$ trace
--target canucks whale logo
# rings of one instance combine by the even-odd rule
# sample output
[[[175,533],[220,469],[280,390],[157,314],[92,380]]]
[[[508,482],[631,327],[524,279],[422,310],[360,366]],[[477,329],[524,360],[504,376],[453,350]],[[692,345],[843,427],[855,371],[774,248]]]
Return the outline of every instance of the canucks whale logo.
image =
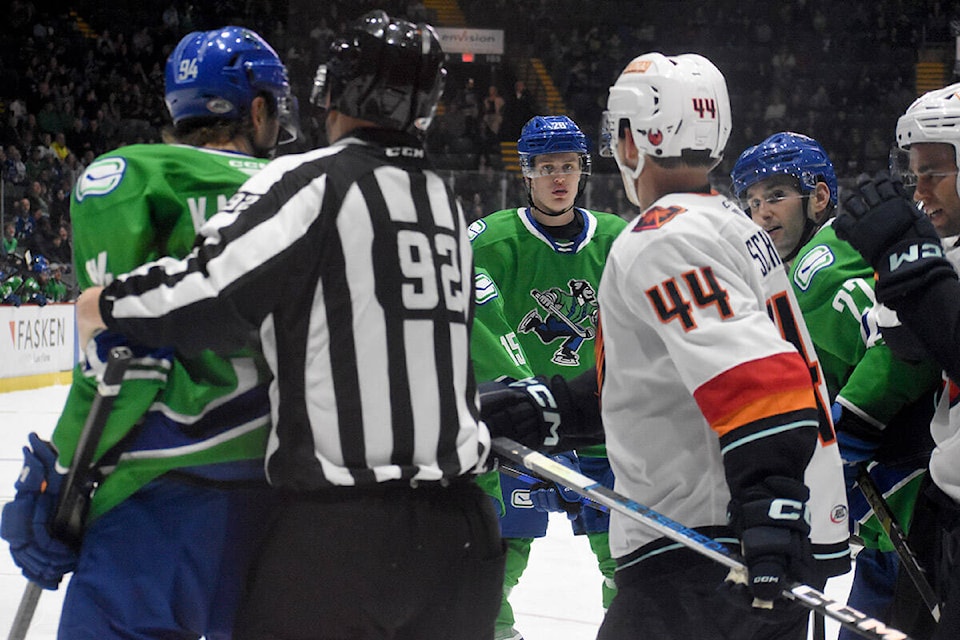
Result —
[[[126,167],[126,161],[122,158],[114,157],[97,160],[88,167],[76,184],[75,195],[78,203],[88,196],[103,196],[115,190],[122,180]]]

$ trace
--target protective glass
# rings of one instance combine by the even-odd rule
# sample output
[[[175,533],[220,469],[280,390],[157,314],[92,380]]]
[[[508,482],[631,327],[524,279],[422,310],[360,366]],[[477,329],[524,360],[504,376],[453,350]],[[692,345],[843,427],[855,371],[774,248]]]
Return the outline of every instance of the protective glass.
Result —
[[[900,181],[907,189],[914,188],[922,181],[926,184],[935,184],[947,177],[955,177],[959,172],[955,169],[948,171],[935,171],[931,169],[925,169],[915,174],[910,167],[910,156],[909,151],[895,146],[889,153],[889,169],[891,177]]]
[[[548,177],[554,177],[558,175],[580,174],[582,171],[582,159],[575,162],[557,162],[545,161],[526,168],[524,170],[524,176],[529,178]]]
[[[742,198],[740,201],[742,208],[750,215],[759,210],[760,206],[764,203],[769,206],[776,205],[789,200],[803,199],[809,197],[804,194],[791,194],[779,189],[776,189],[762,197]]]

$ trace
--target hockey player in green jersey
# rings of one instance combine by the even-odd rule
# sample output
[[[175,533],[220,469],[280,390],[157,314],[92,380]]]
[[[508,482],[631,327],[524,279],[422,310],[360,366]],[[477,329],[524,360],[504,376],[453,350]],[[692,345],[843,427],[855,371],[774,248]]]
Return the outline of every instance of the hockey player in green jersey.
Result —
[[[32,434],[16,499],[3,512],[3,533],[26,577],[54,590],[65,573],[74,572],[65,597],[59,631],[60,638],[229,638],[249,559],[259,540],[273,498],[264,478],[263,459],[270,422],[267,367],[258,353],[251,348],[226,355],[206,351],[191,358],[175,356],[171,349],[149,350],[130,345],[135,355],[95,452],[99,485],[94,493],[79,553],[40,532],[56,503],[38,487],[58,485],[59,473],[69,467],[97,386],[97,376],[110,346],[126,342],[122,336],[103,331],[86,347],[50,445]],[[165,137],[171,144],[130,145],[95,159],[79,179],[71,198],[76,273],[81,288],[109,284],[116,275],[163,256],[182,257],[192,248],[199,227],[272,155],[282,129],[290,125],[288,73],[274,50],[256,32],[232,26],[185,36],[167,59],[165,99],[174,124]]]
[[[513,328],[532,372],[539,376],[572,378],[594,366],[593,342],[597,328],[597,289],[609,247],[626,223],[616,215],[590,211],[574,205],[592,167],[586,139],[575,123],[565,116],[535,116],[524,126],[517,144],[529,205],[495,212],[471,224],[470,231],[476,266],[484,270],[498,288],[507,322]],[[546,534],[548,514],[535,508],[536,498],[525,499],[527,487],[517,480],[500,476],[506,511],[500,527],[508,546],[503,606],[497,622],[497,640],[521,638],[514,628],[514,615],[507,599],[527,564],[532,540]],[[575,533],[587,535],[604,578],[602,592],[605,608],[616,594],[613,579],[614,564],[609,551],[606,515],[586,509],[573,521]],[[602,445],[577,451],[581,471],[611,487],[613,479]],[[544,489],[542,509],[556,494]],[[496,377],[478,375],[478,381]]]
[[[914,586],[905,577],[898,580],[898,557],[860,490],[855,486],[859,463],[870,463],[872,475],[904,529],[908,530],[932,444],[928,430],[933,408],[933,394],[939,383],[939,368],[931,361],[906,362],[894,355],[884,341],[879,327],[895,315],[875,301],[873,269],[851,246],[837,238],[831,219],[838,202],[837,181],[833,167],[824,149],[811,137],[782,131],[743,151],[731,173],[734,191],[754,220],[768,231],[785,263],[792,260],[789,270],[791,282],[812,338],[825,377],[844,468],[852,526],[865,547],[856,557],[856,570],[849,601],[853,607],[923,638],[925,634],[913,624],[930,622]],[[840,640],[851,640],[857,635],[842,628]]]

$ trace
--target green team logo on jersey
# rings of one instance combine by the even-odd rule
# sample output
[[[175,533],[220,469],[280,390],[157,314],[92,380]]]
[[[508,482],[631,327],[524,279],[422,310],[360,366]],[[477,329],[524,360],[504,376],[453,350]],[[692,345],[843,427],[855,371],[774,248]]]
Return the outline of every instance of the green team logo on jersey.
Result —
[[[811,285],[814,275],[820,270],[829,266],[834,263],[836,259],[830,247],[823,245],[818,245],[810,250],[804,255],[794,271],[793,280],[796,286],[802,291],[807,291]]]
[[[562,343],[551,359],[553,363],[563,366],[579,366],[579,350],[584,341],[593,339],[596,333],[596,325],[598,309],[595,290],[588,281],[580,279],[570,279],[566,291],[556,286],[546,291],[531,290],[530,294],[544,312],[542,316],[539,310],[535,308],[528,312],[521,321],[519,331],[523,333],[535,333],[542,343],[548,344],[562,338]]]
[[[467,230],[468,240],[472,242],[472,241],[486,229],[486,224],[482,219],[475,221],[469,225]]]
[[[498,297],[499,292],[495,284],[486,273],[475,273],[475,300],[478,305],[482,305]]]
[[[92,163],[82,175],[76,184],[75,195],[78,203],[88,196],[104,196],[117,188],[122,180],[126,169],[126,161],[119,157],[102,158]]]

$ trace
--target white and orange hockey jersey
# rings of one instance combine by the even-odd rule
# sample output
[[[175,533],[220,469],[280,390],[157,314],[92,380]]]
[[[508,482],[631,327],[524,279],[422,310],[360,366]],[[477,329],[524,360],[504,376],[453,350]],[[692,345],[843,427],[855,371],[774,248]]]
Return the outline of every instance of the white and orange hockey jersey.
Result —
[[[826,403],[827,393],[814,350],[781,261],[769,236],[731,201],[717,194],[680,193],[663,196],[628,226],[616,240],[608,258],[599,293],[602,340],[602,415],[617,491],[691,528],[712,529],[726,525],[728,501],[752,481],[772,475],[801,477],[810,490],[811,541],[820,573],[834,576],[849,570],[847,509],[840,457]],[[610,539],[613,556],[623,557],[658,539],[658,535],[636,522],[615,513],[611,515]],[[810,446],[814,431],[817,426],[817,441],[812,458],[797,454]]]

